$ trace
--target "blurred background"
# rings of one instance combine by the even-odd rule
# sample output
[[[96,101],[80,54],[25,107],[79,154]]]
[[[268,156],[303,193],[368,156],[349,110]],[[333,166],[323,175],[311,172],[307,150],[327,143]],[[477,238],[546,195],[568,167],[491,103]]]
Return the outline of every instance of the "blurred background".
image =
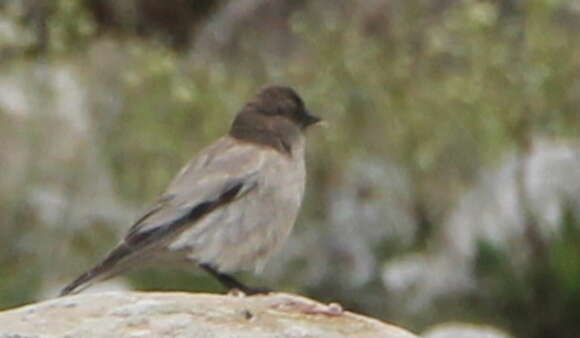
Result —
[[[312,111],[323,117],[330,126],[310,130],[308,155],[309,183],[303,210],[290,241],[261,276],[240,275],[247,282],[298,293],[320,300],[340,302],[348,309],[392,322],[417,332],[442,323],[463,322],[484,325],[501,337],[579,337],[580,325],[580,1],[550,0],[248,0],[244,1],[222,0],[0,0],[0,309],[55,296],[58,289],[102,258],[143,210],[149,206],[181,166],[201,148],[227,131],[230,121],[241,105],[265,84],[286,84],[298,89]],[[221,287],[205,274],[163,269],[141,270],[115,280],[111,288],[223,292]]]

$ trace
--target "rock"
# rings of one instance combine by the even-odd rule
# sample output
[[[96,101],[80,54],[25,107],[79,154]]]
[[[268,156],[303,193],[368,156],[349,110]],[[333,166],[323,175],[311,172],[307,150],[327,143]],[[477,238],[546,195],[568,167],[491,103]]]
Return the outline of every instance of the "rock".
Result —
[[[444,323],[431,328],[420,336],[424,338],[511,338],[512,336],[493,327],[482,325],[463,323]]]
[[[60,298],[5,311],[0,313],[0,337],[54,338],[59,337],[81,338],[86,337],[197,337],[201,338],[218,337],[281,337],[335,337],[412,338],[416,336],[400,328],[360,315],[345,311],[337,304],[326,305],[303,297],[279,293],[256,296],[177,293],[106,292],[98,294],[84,294]]]

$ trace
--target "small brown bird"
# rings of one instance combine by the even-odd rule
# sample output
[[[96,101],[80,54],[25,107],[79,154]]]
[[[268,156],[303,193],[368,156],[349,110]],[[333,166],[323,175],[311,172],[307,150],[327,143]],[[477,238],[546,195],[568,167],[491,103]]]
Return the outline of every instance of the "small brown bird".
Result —
[[[305,140],[304,133],[307,128],[321,120],[306,109],[302,100],[290,87],[272,86],[264,89],[237,114],[228,134],[204,149],[180,171],[157,202],[132,226],[122,242],[116,246],[101,263],[79,277],[62,290],[61,295],[77,293],[95,283],[112,277],[133,268],[151,264],[178,263],[196,264],[215,277],[228,289],[236,288],[248,294],[265,292],[265,289],[247,287],[228,274],[235,271],[247,269],[261,270],[274,251],[284,243],[294,225],[303,197],[305,182],[305,166],[304,162]]]

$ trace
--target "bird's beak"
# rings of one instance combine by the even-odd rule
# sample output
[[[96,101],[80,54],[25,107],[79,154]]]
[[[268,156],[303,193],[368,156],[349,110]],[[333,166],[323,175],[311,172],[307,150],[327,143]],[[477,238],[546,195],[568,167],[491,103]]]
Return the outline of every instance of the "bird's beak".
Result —
[[[312,114],[310,111],[306,110],[304,112],[305,117],[305,121],[304,122],[306,126],[310,126],[318,123],[322,121],[322,119]]]

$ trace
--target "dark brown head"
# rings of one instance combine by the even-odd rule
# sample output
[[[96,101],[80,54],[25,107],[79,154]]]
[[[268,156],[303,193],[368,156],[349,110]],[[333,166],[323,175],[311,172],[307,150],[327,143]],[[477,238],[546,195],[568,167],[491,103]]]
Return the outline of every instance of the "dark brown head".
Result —
[[[279,150],[291,153],[293,144],[301,135],[306,128],[320,121],[320,118],[313,115],[306,109],[302,100],[294,90],[288,87],[280,86],[269,86],[260,91],[254,99],[247,103],[237,115],[230,131],[230,135],[238,139],[272,146]]]

